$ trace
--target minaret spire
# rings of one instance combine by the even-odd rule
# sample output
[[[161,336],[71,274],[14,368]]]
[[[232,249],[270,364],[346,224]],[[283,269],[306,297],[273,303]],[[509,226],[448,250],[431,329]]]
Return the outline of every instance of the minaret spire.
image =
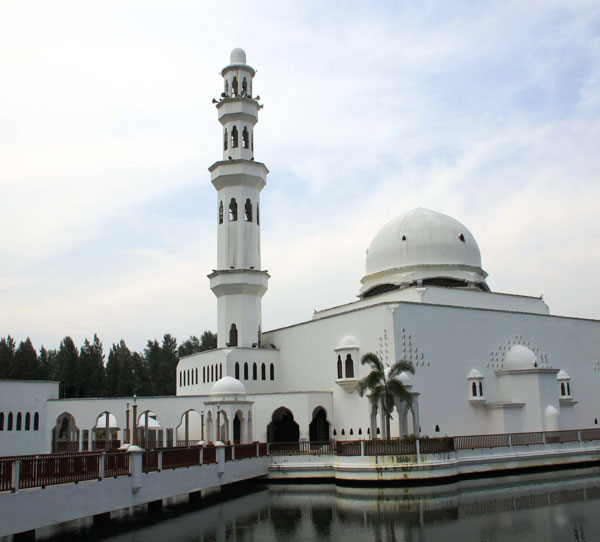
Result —
[[[260,346],[261,320],[261,299],[267,289],[268,273],[261,270],[260,251],[260,215],[259,198],[261,190],[266,184],[267,167],[254,159],[254,128],[258,120],[258,112],[262,107],[258,102],[258,96],[253,98],[253,78],[256,71],[246,63],[246,53],[238,47],[231,52],[230,63],[221,70],[224,81],[224,89],[217,104],[218,118],[222,126],[223,159],[210,166],[211,180],[218,194],[217,231],[217,268],[209,275],[211,288],[218,300],[218,348]]]

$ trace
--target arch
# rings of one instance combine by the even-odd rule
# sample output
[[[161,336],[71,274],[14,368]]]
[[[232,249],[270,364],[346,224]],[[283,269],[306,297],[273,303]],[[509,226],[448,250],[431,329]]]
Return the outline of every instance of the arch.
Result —
[[[249,132],[246,126],[245,125],[242,131],[242,147],[245,149],[249,149],[250,146],[249,141]]]
[[[349,433],[349,435],[353,435],[354,433],[353,434],[353,430],[354,429],[350,428]]]
[[[34,431],[38,431],[39,429],[39,414],[37,411],[34,415],[34,422],[33,427]]]
[[[567,382],[567,395],[569,396],[571,395],[570,384],[571,383]]]
[[[562,381],[560,386],[561,390],[561,396],[565,396],[566,394],[566,389],[564,381],[563,383]]]
[[[206,383],[206,368],[207,367],[203,366],[202,371],[202,375],[203,383]]]
[[[346,435],[345,434],[345,430],[346,429],[342,428],[341,433],[342,436]]]
[[[252,222],[252,204],[249,198],[247,198],[245,203],[244,210],[244,218],[246,222]]]
[[[4,421],[5,415],[4,417],[4,412],[0,412],[0,431],[3,431],[4,429]]]
[[[261,380],[265,381],[266,379],[266,367],[265,363],[262,363],[261,366]]]
[[[221,379],[223,377],[222,372],[222,363],[220,363],[219,366],[219,379]]]
[[[25,416],[25,430],[27,431],[31,430],[31,415],[28,411]]]
[[[223,203],[224,202],[220,201],[219,208],[219,224],[222,224],[223,222]]]
[[[195,383],[197,384],[199,383],[198,374],[198,367],[196,367],[195,370]]]
[[[119,427],[115,416],[107,410],[97,416],[95,424],[92,431],[94,436],[93,449],[113,449],[121,447],[118,438]]]
[[[137,440],[138,446],[147,449],[161,447],[163,446],[163,429],[155,412],[148,410],[144,410],[138,417],[135,429],[137,432]]]
[[[238,96],[238,81],[237,76],[233,76],[232,82],[231,86],[233,95],[236,97]]]
[[[231,198],[229,205],[229,221],[237,221],[237,204],[235,198]]]
[[[206,441],[208,442],[212,442],[213,440],[213,423],[212,412],[209,410],[207,413],[205,420],[205,424],[206,432],[205,430]]]
[[[362,435],[362,428],[359,428],[358,431],[358,435]]]
[[[476,382],[473,382],[472,385],[472,396],[475,397],[477,396],[477,386]]]
[[[270,380],[273,381],[275,380],[275,370],[274,365],[272,362],[270,365]]]
[[[79,447],[79,430],[76,425],[74,417],[69,412],[64,412],[57,417],[55,425],[52,431],[52,450],[54,453],[59,452],[63,452],[78,451]]]
[[[259,205],[257,201],[256,208],[256,217],[257,225],[260,225],[260,220]]]
[[[248,85],[247,78],[245,77],[243,77],[242,82],[242,96],[246,96],[248,93]]]
[[[22,413],[20,412],[17,413],[16,422],[16,431],[21,431],[22,429]]]
[[[255,362],[253,363],[252,372],[252,378],[253,380],[257,380],[258,378],[258,374],[257,363]]]
[[[240,378],[240,366],[239,362],[236,362],[235,365],[235,372],[234,374],[235,378],[239,380]]]
[[[228,131],[226,127],[224,130],[224,150],[227,150],[228,148]]]
[[[240,444],[243,440],[242,429],[244,426],[244,417],[242,411],[238,410],[235,414],[233,420],[233,444]]]
[[[345,362],[345,374],[346,378],[354,378],[354,366],[352,358],[350,354],[347,354]]]
[[[322,406],[318,406],[313,411],[311,423],[309,425],[309,440],[312,442],[321,442],[328,441],[329,439],[330,424],[327,419],[327,415],[326,411]]]
[[[228,346],[238,346],[238,332],[237,327],[235,323],[232,323],[230,328],[229,337],[229,342]]]
[[[478,385],[479,390],[479,394],[482,398],[483,396],[483,388],[481,380]]]
[[[267,428],[267,438],[268,442],[299,442],[299,426],[294,420],[294,416],[290,410],[282,406],[275,410],[272,415],[272,419]]]
[[[179,425],[175,428],[176,444],[179,445],[197,445],[200,441],[202,437],[202,417],[200,413],[194,409],[188,409],[181,416]],[[161,441],[161,437],[159,436],[158,440]]]
[[[338,355],[337,364],[337,377],[338,379],[342,379],[343,377],[343,367],[341,357],[342,356]]]
[[[224,86],[224,91],[226,96],[228,96],[229,88],[229,84],[227,79],[225,79]]]
[[[214,365],[211,365],[210,368],[210,382],[213,382],[214,380]]]
[[[7,422],[7,431],[12,431],[13,429],[13,413],[11,412],[9,412]]]
[[[234,125],[231,130],[231,147],[233,148],[237,148],[238,146],[238,130],[236,126]]]
[[[244,364],[244,380],[248,380],[249,373],[249,369],[248,364],[246,361]]]
[[[183,372],[179,371],[179,386],[182,387],[182,373]]]

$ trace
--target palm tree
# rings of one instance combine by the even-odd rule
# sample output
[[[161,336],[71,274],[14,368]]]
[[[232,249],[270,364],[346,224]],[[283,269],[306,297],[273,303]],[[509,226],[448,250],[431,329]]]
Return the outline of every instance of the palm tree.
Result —
[[[389,438],[390,432],[390,421],[396,398],[404,401],[411,405],[411,395],[403,382],[397,378],[403,372],[409,372],[414,375],[414,368],[412,362],[405,360],[396,361],[391,367],[386,367],[377,355],[373,353],[367,353],[361,359],[361,365],[371,365],[371,372],[359,381],[357,390],[362,398],[368,391],[371,403],[376,409],[380,403],[384,414],[386,434]],[[376,435],[371,435],[373,439]]]

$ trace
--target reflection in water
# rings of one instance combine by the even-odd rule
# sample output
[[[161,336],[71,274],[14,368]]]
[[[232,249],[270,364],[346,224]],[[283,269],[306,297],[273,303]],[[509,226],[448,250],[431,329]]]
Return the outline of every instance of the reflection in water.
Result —
[[[121,520],[113,519],[108,531],[90,527],[89,523],[69,526],[50,536],[40,533],[39,539],[56,542],[77,537],[92,540],[109,540],[113,542],[146,542],[171,540],[207,542],[280,542],[287,540],[347,542],[369,540],[380,542],[432,542],[453,540],[487,542],[573,541],[578,542],[600,540],[600,469],[588,469],[577,477],[556,480],[551,474],[465,482],[451,485],[421,488],[350,488],[331,485],[278,485],[263,486],[244,495],[224,500],[205,501],[199,506],[181,505],[165,509],[161,519],[150,520],[140,511]]]

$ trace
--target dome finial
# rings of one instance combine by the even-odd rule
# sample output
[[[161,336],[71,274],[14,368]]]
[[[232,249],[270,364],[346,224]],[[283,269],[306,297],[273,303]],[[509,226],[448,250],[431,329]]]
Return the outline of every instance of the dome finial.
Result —
[[[235,48],[231,51],[230,58],[230,64],[246,64],[246,54],[244,50],[240,48]]]

